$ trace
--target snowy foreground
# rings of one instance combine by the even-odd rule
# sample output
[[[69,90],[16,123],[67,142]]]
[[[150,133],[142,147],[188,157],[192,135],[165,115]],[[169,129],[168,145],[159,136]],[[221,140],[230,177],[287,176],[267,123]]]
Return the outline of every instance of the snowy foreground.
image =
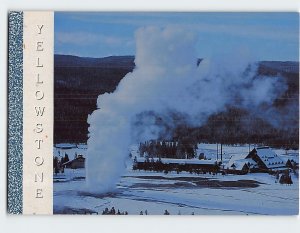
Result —
[[[292,174],[293,184],[289,186],[277,183],[275,177],[267,174],[229,175],[223,176],[219,174],[215,175],[204,174],[198,175],[183,172],[179,174],[172,172],[167,174],[147,171],[131,171],[131,162],[127,162],[127,170],[116,187],[115,192],[106,194],[91,194],[86,191],[85,184],[85,169],[65,169],[65,173],[54,175],[54,213],[59,214],[101,214],[105,208],[111,209],[113,207],[121,212],[127,211],[130,214],[138,215],[142,211],[145,215],[145,209],[150,214],[161,215],[167,210],[172,215],[183,214],[181,215],[202,214],[246,214],[283,215],[293,215],[298,214],[299,206],[299,181],[297,176]]]
[[[166,175],[162,173],[149,172],[129,171],[121,180],[117,188],[115,193],[103,195],[95,195],[85,192],[85,169],[80,169],[75,170],[65,169],[65,175],[59,175],[54,178],[54,213],[88,213],[93,211],[102,213],[105,208],[110,208],[114,206],[116,210],[126,211],[130,214],[138,214],[146,209],[149,214],[162,214],[166,208],[171,214],[216,214],[274,214],[279,215],[294,214],[298,214],[298,179],[294,176],[292,177],[294,184],[290,186],[275,183],[275,177],[265,174],[253,174],[241,176],[237,175],[218,176],[208,175],[192,175],[188,173],[177,174],[173,172]],[[225,181],[225,184],[205,181],[216,181]]]

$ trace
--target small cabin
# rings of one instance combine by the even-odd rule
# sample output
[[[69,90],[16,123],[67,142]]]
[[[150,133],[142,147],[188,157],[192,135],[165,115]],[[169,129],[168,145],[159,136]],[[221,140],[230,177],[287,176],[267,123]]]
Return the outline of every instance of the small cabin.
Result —
[[[81,168],[85,168],[85,159],[82,154],[81,156],[80,154],[78,155],[74,158],[74,159],[67,162],[63,164],[62,165],[66,168],[76,169]]]
[[[253,169],[257,168],[257,163],[253,160],[250,158],[244,158],[247,156],[243,155],[240,156],[238,155],[234,156],[232,156],[229,161],[226,165],[225,168],[227,173],[232,174],[236,174],[243,175],[248,173]]]

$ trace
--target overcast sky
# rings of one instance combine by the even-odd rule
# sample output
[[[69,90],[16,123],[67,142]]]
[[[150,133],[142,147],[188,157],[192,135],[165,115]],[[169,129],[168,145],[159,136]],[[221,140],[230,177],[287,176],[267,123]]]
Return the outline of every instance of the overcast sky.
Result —
[[[299,56],[299,17],[298,13],[140,13],[75,13],[57,12],[55,15],[55,53],[60,54],[65,54],[82,56],[87,57],[103,57],[113,55],[135,55],[135,32],[138,28],[148,26],[154,26],[163,27],[170,26],[181,27],[189,31],[193,31],[198,36],[197,51],[199,58],[207,58],[221,54],[228,54],[232,51],[239,49],[247,50],[256,60],[266,60],[297,61]]]

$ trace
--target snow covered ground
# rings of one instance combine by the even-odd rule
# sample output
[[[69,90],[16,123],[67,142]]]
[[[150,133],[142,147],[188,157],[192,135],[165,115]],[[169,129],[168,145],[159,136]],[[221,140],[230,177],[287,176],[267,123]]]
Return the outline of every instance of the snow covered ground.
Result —
[[[276,215],[291,215],[298,214],[299,206],[299,183],[298,176],[292,174],[293,184],[289,186],[277,183],[275,177],[267,174],[229,175],[223,176],[219,174],[217,175],[202,174],[198,175],[183,172],[179,174],[172,172],[167,174],[147,171],[132,171],[131,161],[128,161],[126,173],[124,174],[116,188],[115,192],[98,195],[87,193],[85,185],[85,169],[66,169],[64,174],[54,175],[54,213],[61,214],[68,214],[101,213],[106,208],[110,209],[113,207],[121,212],[126,211],[130,214],[139,214],[147,210],[148,214],[161,215],[166,209],[171,214],[177,215],[206,214],[212,215],[219,214],[253,214]],[[238,146],[236,147],[222,147],[229,160],[231,155],[248,152],[248,146]],[[200,144],[198,152],[202,150],[207,156],[211,151],[211,156],[214,156],[216,145],[208,145]],[[73,148],[65,150],[72,159],[72,153],[84,154],[86,148]],[[281,150],[276,150],[277,155],[298,156],[298,151],[288,152]],[[64,149],[55,149],[55,153],[63,153]]]

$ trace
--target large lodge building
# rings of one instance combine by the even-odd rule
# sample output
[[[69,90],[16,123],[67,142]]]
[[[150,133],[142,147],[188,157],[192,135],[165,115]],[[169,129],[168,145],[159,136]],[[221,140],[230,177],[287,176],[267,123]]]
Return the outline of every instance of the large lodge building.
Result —
[[[233,156],[226,165],[225,167],[228,172],[231,173],[245,174],[249,172],[273,172],[287,170],[291,166],[294,161],[286,160],[276,154],[273,150],[268,147],[259,147],[253,149],[248,155],[244,156]]]
[[[250,172],[264,172],[269,173],[282,172],[292,168],[298,167],[299,162],[298,157],[293,159],[285,158],[277,155],[271,148],[267,147],[259,147],[252,150],[248,155],[244,155],[232,156],[227,163],[223,163],[219,160],[210,160],[188,159],[183,159],[149,158],[139,157],[134,159],[134,164],[133,168],[141,170],[176,171],[183,171],[206,172],[218,172],[236,174],[246,174]]]

